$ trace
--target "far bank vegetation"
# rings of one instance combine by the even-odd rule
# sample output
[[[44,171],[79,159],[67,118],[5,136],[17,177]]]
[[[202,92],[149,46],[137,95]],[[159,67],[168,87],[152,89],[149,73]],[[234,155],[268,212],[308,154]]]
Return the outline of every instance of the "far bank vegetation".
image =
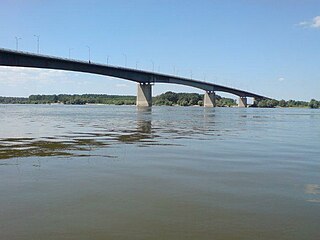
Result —
[[[132,96],[109,95],[103,94],[80,94],[82,95],[74,94],[73,95],[67,94],[60,94],[58,95],[31,95],[28,97],[0,97],[0,104],[68,104],[73,105],[96,104],[132,105],[135,105],[136,97]],[[192,93],[175,93],[170,91],[153,97],[153,105],[178,106],[202,106],[204,94]],[[289,101],[281,100],[270,99],[266,100],[255,101],[250,107],[268,108],[283,107],[316,108],[320,108],[320,101],[312,99],[308,102],[304,101],[288,100]],[[231,98],[227,98],[216,95],[216,107],[233,107],[237,105],[236,101]]]

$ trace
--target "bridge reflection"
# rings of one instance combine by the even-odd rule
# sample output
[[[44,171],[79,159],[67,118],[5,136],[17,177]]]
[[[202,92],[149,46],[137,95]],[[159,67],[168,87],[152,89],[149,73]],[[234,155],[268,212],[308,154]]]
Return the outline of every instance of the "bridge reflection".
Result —
[[[136,124],[137,125],[136,130],[132,131],[132,133],[126,134],[126,133],[119,135],[117,139],[121,142],[130,143],[144,141],[149,141],[155,137],[152,133],[152,108],[150,107],[137,107],[137,112],[136,110],[137,115]]]
[[[75,128],[76,131],[67,131],[63,134],[57,134],[55,127],[60,127],[55,125],[50,134],[46,136],[11,138],[0,138],[0,160],[5,159],[27,157],[86,157],[94,155],[104,157],[115,157],[106,153],[111,152],[119,144],[134,144],[139,147],[145,147],[157,145],[168,146],[174,146],[183,144],[187,144],[189,139],[205,140],[214,137],[224,137],[230,135],[238,135],[241,131],[245,131],[251,126],[245,123],[253,117],[250,109],[245,109],[227,108],[223,109],[205,108],[200,111],[200,108],[190,107],[188,111],[184,111],[185,108],[181,107],[177,108],[173,107],[154,108],[148,107],[137,107],[135,111],[125,111],[125,114],[120,115],[107,124],[103,121],[98,121],[89,126],[84,125],[79,128]],[[176,111],[177,115],[169,114]],[[224,114],[219,114],[220,110]],[[104,151],[95,151],[100,149]],[[79,125],[78,121],[75,125]]]

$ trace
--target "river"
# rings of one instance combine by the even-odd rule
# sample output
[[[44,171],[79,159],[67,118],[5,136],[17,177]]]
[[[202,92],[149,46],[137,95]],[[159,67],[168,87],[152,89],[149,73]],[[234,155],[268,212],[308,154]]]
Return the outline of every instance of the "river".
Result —
[[[153,107],[149,109],[138,109],[133,106],[98,106],[94,105],[78,106],[56,105],[0,105],[0,239],[8,240],[51,239],[69,240],[106,239],[184,239],[213,239],[217,240],[238,239],[262,239],[319,240],[320,235],[320,110],[305,109],[204,108],[198,107]]]

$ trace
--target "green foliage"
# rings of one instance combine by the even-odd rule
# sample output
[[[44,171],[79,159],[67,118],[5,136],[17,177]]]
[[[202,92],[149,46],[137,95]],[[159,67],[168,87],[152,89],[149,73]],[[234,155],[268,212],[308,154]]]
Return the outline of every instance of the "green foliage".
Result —
[[[282,100],[279,101],[279,106],[282,107],[287,107],[287,102],[286,101],[282,99]]]
[[[216,98],[216,106],[221,107],[231,107],[236,105],[236,101],[234,99],[228,98],[222,98],[219,96],[221,98]]]
[[[118,96],[114,95],[94,94],[73,95],[63,94],[58,95],[30,95],[29,98],[16,98],[0,97],[0,103],[11,103],[44,104],[50,104],[54,103],[69,104],[75,105],[94,104],[105,104],[128,105],[135,105],[136,96]]]
[[[265,100],[259,100],[254,103],[254,106],[259,107],[265,108],[284,107],[307,108],[305,107],[314,108],[320,108],[320,101],[318,101],[314,99],[312,99],[309,103],[304,101],[288,100],[289,101],[282,100],[278,101],[273,99],[267,99],[269,100],[263,99]]]
[[[191,106],[196,105],[203,106],[203,100],[204,96],[202,94],[192,93],[175,93],[170,91],[153,98],[153,104],[156,105],[165,105],[170,106],[174,105],[187,106]],[[230,107],[236,105],[236,101],[233,99],[227,98],[223,98],[217,95],[216,96],[216,105],[220,107],[224,107],[225,106]]]
[[[308,102],[300,101],[291,100],[287,101],[287,107],[308,107]]]
[[[15,104],[19,103],[20,104],[24,104],[28,103],[28,98],[18,97],[0,97],[0,103],[3,104]]]
[[[0,103],[7,104],[11,103],[12,104],[22,103],[25,104],[51,104],[56,103],[77,105],[90,104],[104,104],[127,105],[135,105],[136,100],[136,96],[119,96],[115,95],[93,94],[72,95],[66,94],[61,94],[57,95],[30,95],[29,98],[0,97]],[[170,106],[177,105],[184,106],[203,105],[203,95],[195,93],[181,93],[167,92],[153,98],[153,105],[163,105]],[[226,98],[222,98],[216,94],[216,105],[221,107],[226,106],[230,107],[236,105],[235,99]]]
[[[314,100],[316,99],[311,99],[311,100],[308,105],[309,107],[315,109],[316,108],[320,108],[320,101]]]
[[[199,101],[202,101],[202,97],[200,94],[192,93],[178,93],[170,92],[170,91],[160,95],[153,98],[153,104],[156,105],[165,105],[170,106],[174,105],[187,106],[198,105]]]
[[[0,104],[50,104],[55,103],[80,105],[87,104],[104,104],[127,105],[135,105],[136,101],[136,96],[123,96],[100,94],[86,94],[78,95],[60,94],[58,95],[31,95],[27,98],[19,97],[0,97]],[[172,105],[188,106],[197,105],[202,106],[204,97],[202,94],[192,93],[175,93],[170,91],[153,98],[153,105],[159,105],[174,106]],[[283,100],[267,99],[255,101],[253,107],[269,108],[280,107],[300,107],[318,109],[320,108],[320,101],[311,98],[310,102],[291,100],[287,101]],[[216,106],[221,107],[231,107],[236,105],[236,100],[229,98],[223,98],[216,94]]]
[[[267,108],[273,108],[279,105],[279,101],[272,99],[266,99],[268,100],[264,99],[266,100],[260,100],[257,105],[258,107]]]

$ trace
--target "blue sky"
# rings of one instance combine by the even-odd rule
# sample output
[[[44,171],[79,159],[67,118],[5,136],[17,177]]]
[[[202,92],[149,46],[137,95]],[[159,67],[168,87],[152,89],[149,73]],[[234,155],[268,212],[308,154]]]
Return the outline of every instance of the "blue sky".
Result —
[[[19,51],[37,52],[37,38],[33,35],[40,35],[40,52],[44,54],[67,57],[71,47],[71,58],[87,60],[88,56],[88,45],[91,49],[91,58],[93,62],[106,63],[108,55],[110,65],[124,65],[127,57],[127,67],[152,70],[154,64],[156,71],[183,76],[238,88],[279,99],[288,99],[309,100],[313,98],[320,99],[320,16],[320,1],[316,0],[276,0],[250,0],[192,1],[148,0],[89,1],[57,0],[53,1],[37,0],[1,0],[0,15],[0,48],[16,49],[15,37],[19,37]],[[135,83],[123,80],[88,74],[58,71],[0,67],[0,96],[27,96],[31,94],[50,94],[69,93],[73,94],[90,93],[121,94],[136,94]],[[202,92],[196,89],[176,85],[156,84],[153,91],[154,95],[167,91],[188,92]]]

